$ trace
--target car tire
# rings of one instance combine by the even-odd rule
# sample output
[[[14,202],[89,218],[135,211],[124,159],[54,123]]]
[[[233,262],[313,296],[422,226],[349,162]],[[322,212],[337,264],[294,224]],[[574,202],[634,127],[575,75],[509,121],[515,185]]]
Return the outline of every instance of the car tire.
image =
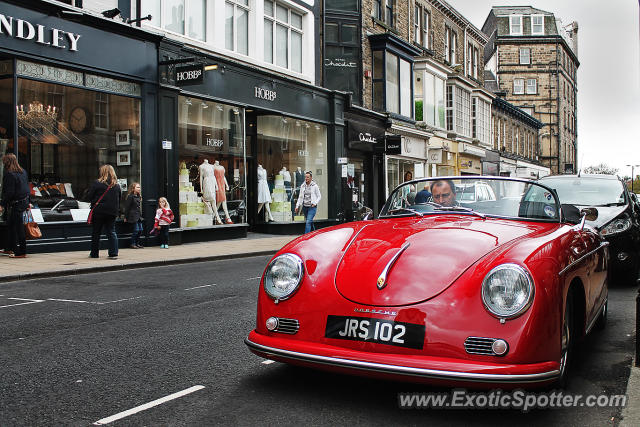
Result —
[[[567,297],[564,314],[561,326],[562,329],[561,340],[560,375],[554,387],[563,389],[568,386],[569,375],[574,353],[574,334],[575,330],[574,323],[574,303],[573,292],[570,290]]]
[[[607,297],[603,306],[594,326],[594,329],[599,330],[604,330],[606,327],[607,320],[608,314],[608,299]]]

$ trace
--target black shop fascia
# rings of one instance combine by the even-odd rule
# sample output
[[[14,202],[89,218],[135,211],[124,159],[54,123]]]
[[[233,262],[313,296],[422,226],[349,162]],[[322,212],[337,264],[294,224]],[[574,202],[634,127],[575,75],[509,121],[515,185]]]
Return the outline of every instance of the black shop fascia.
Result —
[[[182,242],[244,236],[248,230],[273,233],[302,233],[305,223],[295,210],[305,171],[310,171],[322,194],[316,217],[316,227],[335,224],[340,206],[340,172],[335,158],[343,155],[344,126],[343,115],[345,95],[212,54],[207,54],[164,40],[159,56],[161,92],[159,110],[159,138],[172,141],[172,150],[166,150],[166,176],[164,182],[166,193],[178,219],[173,234],[180,233]],[[214,164],[219,172],[216,183],[201,179],[207,168],[206,164]],[[210,183],[217,187],[217,192],[211,191]]]
[[[120,187],[125,193],[135,181],[143,187],[143,217],[152,220],[157,198],[161,193],[155,160],[159,151],[154,118],[157,92],[157,58],[160,36],[136,27],[93,15],[57,2],[23,0],[0,2],[0,155],[13,152],[28,174],[34,215],[38,220],[43,238],[28,242],[28,253],[73,250],[89,250],[91,227],[86,222],[89,209],[86,197],[88,186],[97,179],[100,164],[114,165]],[[130,234],[129,226],[118,219],[115,226],[122,246],[127,245]],[[5,223],[0,221],[0,245],[5,246]]]

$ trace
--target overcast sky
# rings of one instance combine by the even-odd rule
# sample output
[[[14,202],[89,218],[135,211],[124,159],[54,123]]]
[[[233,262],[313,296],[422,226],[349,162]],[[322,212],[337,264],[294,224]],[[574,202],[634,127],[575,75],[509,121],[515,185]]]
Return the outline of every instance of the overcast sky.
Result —
[[[481,28],[492,6],[519,5],[531,6],[555,14],[565,25],[575,20],[579,23],[578,41],[578,56],[580,63],[578,71],[578,164],[580,168],[598,164],[602,162],[619,169],[619,175],[631,175],[631,168],[625,165],[633,163],[640,166],[640,57],[638,0],[610,0],[605,2],[593,0],[540,0],[532,1],[510,0],[448,0],[448,2],[477,27]],[[640,168],[636,168],[634,174],[640,174]]]

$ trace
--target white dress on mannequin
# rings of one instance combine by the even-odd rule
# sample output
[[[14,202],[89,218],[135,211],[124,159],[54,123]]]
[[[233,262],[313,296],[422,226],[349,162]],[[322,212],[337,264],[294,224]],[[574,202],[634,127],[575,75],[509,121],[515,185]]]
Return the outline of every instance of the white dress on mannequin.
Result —
[[[214,172],[214,168],[206,158],[199,167],[200,177],[200,183],[202,195],[203,200],[215,204],[216,202],[216,195],[217,185]]]
[[[202,195],[202,199],[208,211],[213,214],[216,223],[221,223],[218,213],[216,201],[217,182],[215,177],[214,166],[209,163],[207,159],[204,159],[203,163],[199,167],[200,184]]]
[[[272,200],[270,195],[269,188],[267,181],[267,172],[260,164],[257,171],[258,187],[258,203],[271,203]]]

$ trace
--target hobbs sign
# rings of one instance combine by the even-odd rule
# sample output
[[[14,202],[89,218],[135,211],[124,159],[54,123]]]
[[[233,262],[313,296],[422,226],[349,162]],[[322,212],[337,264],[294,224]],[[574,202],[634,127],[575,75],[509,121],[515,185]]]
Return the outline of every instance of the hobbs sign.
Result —
[[[198,84],[203,82],[203,68],[202,64],[198,64],[194,65],[191,65],[176,67],[176,85],[178,86],[194,84]]]
[[[255,98],[262,99],[270,101],[274,101],[276,99],[277,95],[276,91],[264,89],[259,87],[254,87],[254,94]]]

